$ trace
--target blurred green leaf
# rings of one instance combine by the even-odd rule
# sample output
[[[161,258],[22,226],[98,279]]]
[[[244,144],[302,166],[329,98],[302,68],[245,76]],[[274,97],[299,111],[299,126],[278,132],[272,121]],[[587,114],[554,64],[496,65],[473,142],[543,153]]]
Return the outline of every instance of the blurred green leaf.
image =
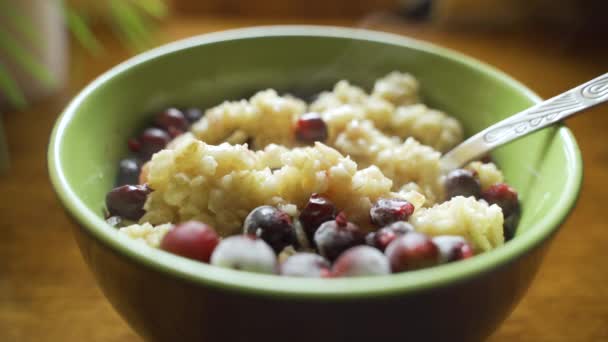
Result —
[[[26,100],[24,95],[19,86],[13,79],[5,66],[0,62],[0,90],[6,97],[10,103],[14,106],[19,109],[23,109],[26,105]]]
[[[34,46],[41,44],[41,40],[40,37],[35,30],[30,17],[19,11],[18,11],[16,6],[12,6],[8,5],[7,6],[8,2],[4,2],[4,0],[0,0],[0,20],[10,23],[12,27],[26,38],[31,45]]]
[[[145,50],[150,44],[149,28],[146,23],[144,16],[137,12],[137,11],[133,5],[123,0],[111,0],[109,5],[116,31],[131,45],[135,47],[138,51]]]
[[[33,18],[25,13],[20,13],[19,8],[13,1],[0,0],[0,22],[5,22],[9,24],[0,28],[0,53],[8,58],[21,69],[46,87],[52,86],[54,82],[51,71],[38,61],[36,55],[30,47],[35,47],[45,43],[42,39],[43,35],[36,31],[36,25],[32,22]],[[110,25],[117,35],[125,45],[133,47],[139,51],[147,48],[152,44],[150,32],[155,19],[159,19],[166,16],[168,11],[165,0],[108,0],[108,5],[110,16]],[[45,0],[63,3],[65,23],[77,41],[86,49],[94,55],[99,55],[104,48],[93,32],[85,14],[76,10],[61,0]],[[9,71],[7,66],[0,64],[0,89],[15,106],[22,108],[26,103],[25,97],[19,86]],[[14,31],[9,31],[7,27]]]
[[[66,6],[64,10],[65,15],[67,20],[68,27],[74,36],[83,47],[88,50],[94,55],[98,55],[102,52],[103,48],[101,44],[90,29],[87,23],[86,17],[80,14],[74,10]]]
[[[165,17],[168,13],[168,8],[163,0],[134,0],[134,3],[144,10],[147,14],[158,19]]]
[[[3,52],[17,64],[33,77],[37,79],[42,84],[48,87],[53,85],[54,81],[50,74],[49,70],[46,69],[45,66],[38,62],[32,53],[24,48],[7,30],[0,29],[0,52]]]

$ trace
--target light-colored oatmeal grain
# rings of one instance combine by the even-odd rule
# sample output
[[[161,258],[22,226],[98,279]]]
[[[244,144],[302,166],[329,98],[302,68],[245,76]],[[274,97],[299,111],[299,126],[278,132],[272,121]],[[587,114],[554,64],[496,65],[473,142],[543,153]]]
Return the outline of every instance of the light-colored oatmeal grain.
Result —
[[[368,119],[373,121],[376,127],[382,130],[387,129],[390,124],[392,116],[395,110],[395,106],[388,101],[380,97],[374,97],[370,96],[362,89],[352,85],[346,81],[339,81],[334,87],[331,92],[323,92],[319,96],[310,106],[310,110],[316,112],[320,113],[330,130],[330,136],[329,141],[331,142],[337,133],[342,130],[345,124],[352,120],[359,119]]]
[[[354,120],[371,120],[376,129],[389,136],[396,136],[402,139],[413,137],[422,143],[442,152],[447,151],[462,141],[463,131],[459,122],[442,112],[417,103],[418,95],[418,84],[411,75],[402,73],[394,72],[377,81],[370,96],[364,90],[345,81],[341,81],[336,84],[331,92],[323,92],[310,106],[310,110],[319,112],[329,128],[329,136],[328,143],[332,144],[337,136],[344,128],[346,124]]]
[[[223,236],[239,233],[244,219],[253,208],[262,205],[276,205],[294,214],[297,208],[302,208],[312,193],[323,193],[348,215],[350,219],[369,229],[368,214],[373,202],[380,197],[415,198],[421,203],[423,196],[404,192],[391,192],[392,182],[375,166],[358,169],[357,164],[334,149],[320,143],[307,147],[282,150],[281,154],[266,158],[266,154],[280,148],[272,144],[265,150],[254,152],[241,145],[209,145],[191,137],[184,139],[172,149],[164,150],[154,155],[148,166],[148,185],[154,190],[148,197],[145,207],[146,213],[139,222],[157,224],[172,222],[181,222],[193,219],[211,224]],[[272,171],[266,162],[279,158],[281,167]]]
[[[468,164],[465,168],[466,169],[476,172],[481,184],[482,190],[485,190],[491,186],[498,183],[502,183],[504,181],[504,177],[502,173],[496,166],[494,163],[483,163],[479,161],[475,161]]]
[[[463,137],[463,130],[459,122],[440,111],[429,108],[421,103],[415,105],[398,107],[394,113],[389,128],[388,133],[401,137],[414,137],[422,143],[442,152],[448,151],[462,141]]]
[[[316,100],[310,105],[310,111],[323,112],[329,109],[335,108],[345,104],[358,105],[362,105],[367,102],[368,96],[362,88],[355,86],[344,80],[337,82],[331,92],[324,92],[320,93]]]
[[[154,226],[147,222],[140,224],[135,224],[124,227],[119,229],[119,233],[124,234],[128,236],[133,239],[143,242],[152,247],[159,247],[162,240],[165,235],[173,226],[172,224],[163,224]]]
[[[290,146],[294,145],[293,126],[298,117],[306,111],[307,106],[303,101],[290,96],[279,96],[276,91],[270,89],[256,93],[251,99],[223,103],[206,111],[204,116],[192,126],[191,131],[197,138],[210,144],[218,144],[230,138],[234,140],[238,139],[243,142],[251,138],[253,143],[256,148],[260,149],[272,143]]]
[[[422,208],[415,211],[409,221],[413,224],[417,231],[433,236],[444,235],[455,235],[462,236],[469,241],[477,252],[487,251],[502,245],[504,243],[503,222],[503,216],[501,208],[496,205],[489,206],[485,201],[478,201],[473,197],[466,198],[461,196],[456,196],[450,200],[441,204],[436,205],[430,208]]]
[[[414,104],[419,102],[419,96],[418,94],[419,86],[418,82],[411,74],[394,71],[376,81],[372,93],[372,97],[381,98],[391,103],[396,106],[409,105]]]
[[[398,139],[388,137],[375,128],[370,120],[363,121],[353,121],[348,124],[342,133],[340,133],[335,142],[336,149],[358,161],[359,165],[363,167],[374,165],[378,167],[384,175],[393,181],[393,188],[397,190],[408,183],[415,182],[423,192],[430,204],[436,203],[437,199],[442,198],[442,188],[439,181],[440,173],[439,163],[440,153],[427,146],[422,145],[413,138],[409,138],[402,142]]]

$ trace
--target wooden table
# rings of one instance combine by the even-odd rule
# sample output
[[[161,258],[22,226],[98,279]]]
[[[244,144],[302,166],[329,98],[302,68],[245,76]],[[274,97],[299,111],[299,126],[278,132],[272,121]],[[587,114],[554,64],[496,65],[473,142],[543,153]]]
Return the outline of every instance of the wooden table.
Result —
[[[104,38],[109,52],[104,58],[93,59],[85,52],[75,48],[72,54],[71,78],[67,89],[60,95],[35,105],[25,112],[8,113],[4,118],[12,157],[12,169],[0,178],[0,341],[136,341],[140,340],[111,307],[97,287],[82,259],[71,235],[68,222],[49,184],[46,167],[46,148],[53,122],[69,98],[94,77],[130,55],[113,40]],[[608,179],[608,147],[605,142],[608,126],[608,108],[603,107],[568,121],[579,142],[585,162],[585,178],[578,206],[556,237],[537,278],[524,299],[489,341],[608,341],[608,227],[603,205],[608,205],[608,192],[604,180]],[[378,15],[357,22],[335,20],[317,21],[293,19],[289,22],[361,26],[391,31],[431,41],[466,53],[496,66],[524,82],[545,98],[608,71],[608,49],[593,46],[593,41],[581,41],[575,37],[561,36],[544,36],[527,33],[504,34],[449,32],[422,25],[401,23]],[[286,21],[206,18],[173,18],[158,32],[163,42],[201,33],[249,25],[282,23]]]

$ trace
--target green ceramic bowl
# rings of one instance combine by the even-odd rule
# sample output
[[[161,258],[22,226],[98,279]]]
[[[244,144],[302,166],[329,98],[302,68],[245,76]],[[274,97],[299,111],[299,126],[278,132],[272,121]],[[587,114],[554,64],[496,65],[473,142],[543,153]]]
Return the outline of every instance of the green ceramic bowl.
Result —
[[[252,94],[256,90],[268,87],[305,94],[329,88],[336,80],[345,79],[369,88],[375,79],[393,70],[409,71],[420,80],[424,101],[459,118],[469,135],[540,100],[536,95],[521,84],[493,68],[452,51],[396,35],[344,28],[299,26],[295,27],[262,27],[215,33],[176,42],[137,56],[105,73],[82,91],[67,108],[54,127],[49,148],[49,170],[55,190],[75,224],[75,234],[82,253],[110,302],[137,332],[150,340],[178,341],[375,341],[385,337],[424,341],[477,341],[489,336],[508,315],[532,281],[549,240],[576,203],[582,176],[582,161],[571,131],[562,126],[546,129],[499,149],[493,154],[511,184],[520,191],[524,211],[516,237],[501,248],[458,263],[390,276],[331,280],[282,278],[217,268],[153,249],[118,234],[116,230],[103,221],[104,194],[111,189],[117,170],[117,161],[127,153],[126,141],[150,120],[148,113],[168,105],[194,105],[206,107]]]

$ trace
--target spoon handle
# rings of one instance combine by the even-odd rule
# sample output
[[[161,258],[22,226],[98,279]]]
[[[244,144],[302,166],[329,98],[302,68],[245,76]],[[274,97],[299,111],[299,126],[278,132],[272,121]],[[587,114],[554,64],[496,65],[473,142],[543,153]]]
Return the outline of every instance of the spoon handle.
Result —
[[[446,171],[461,167],[470,161],[480,157],[497,147],[512,141],[533,132],[551,125],[572,115],[604,102],[608,101],[608,73],[607,73],[592,80],[511,116],[493,125],[474,135],[444,155],[440,161],[442,169]]]

